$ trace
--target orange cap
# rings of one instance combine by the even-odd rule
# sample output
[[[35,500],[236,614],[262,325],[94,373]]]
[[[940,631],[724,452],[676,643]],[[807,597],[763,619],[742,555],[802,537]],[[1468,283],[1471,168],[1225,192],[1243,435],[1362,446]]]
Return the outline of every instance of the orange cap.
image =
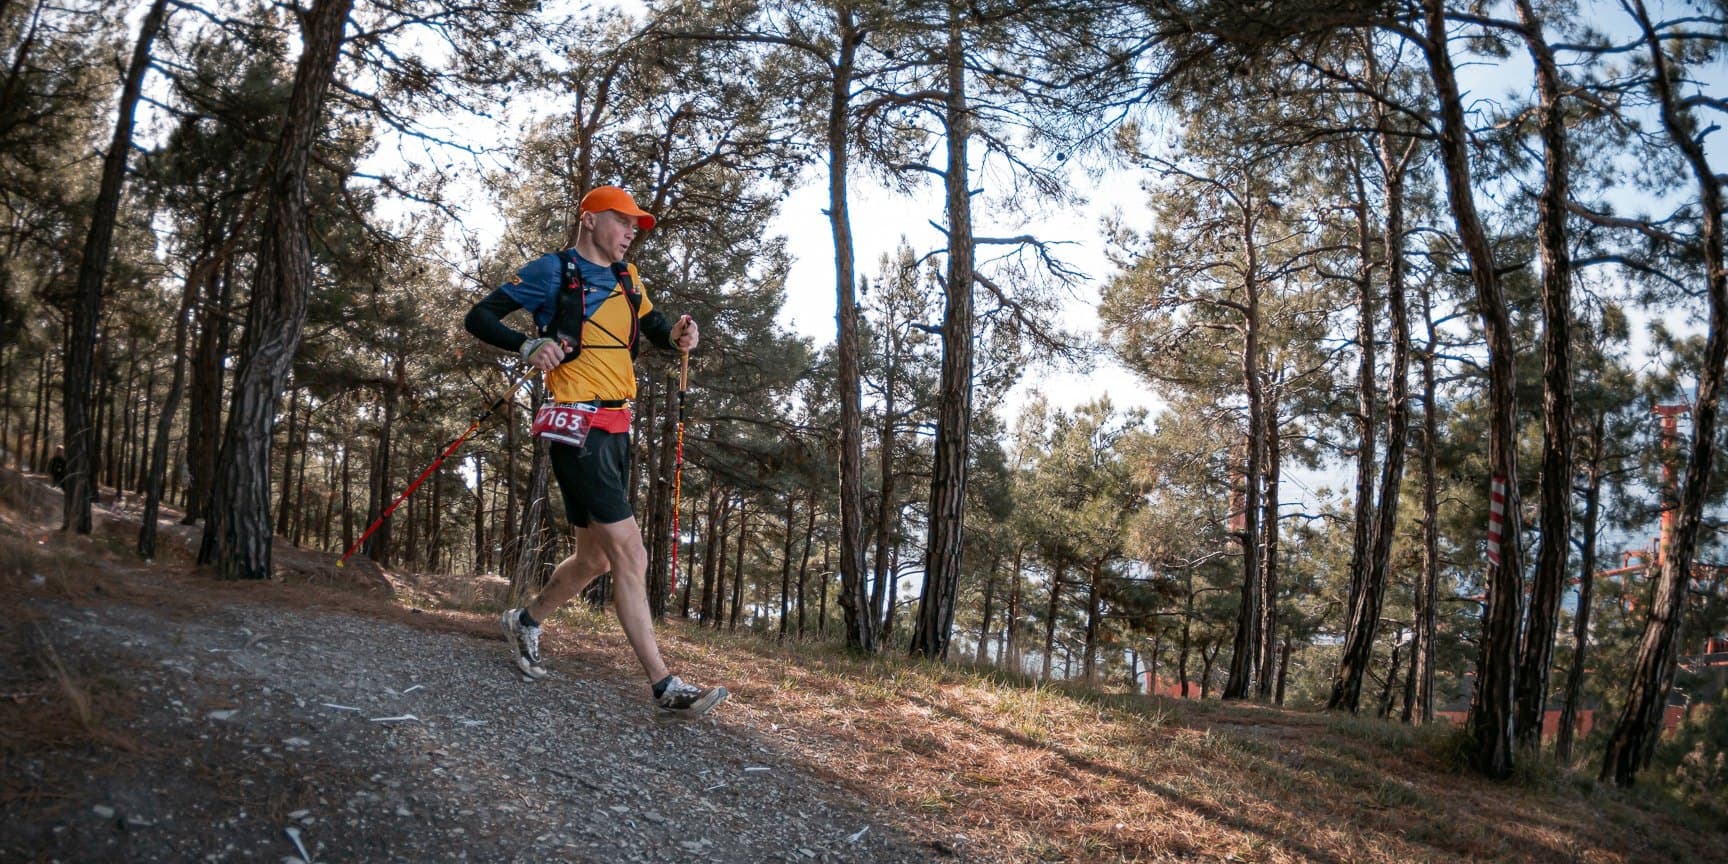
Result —
[[[596,187],[587,193],[581,200],[579,207],[580,213],[596,213],[610,210],[636,217],[640,229],[645,231],[653,228],[657,219],[651,214],[639,208],[629,194],[619,187],[609,185]]]

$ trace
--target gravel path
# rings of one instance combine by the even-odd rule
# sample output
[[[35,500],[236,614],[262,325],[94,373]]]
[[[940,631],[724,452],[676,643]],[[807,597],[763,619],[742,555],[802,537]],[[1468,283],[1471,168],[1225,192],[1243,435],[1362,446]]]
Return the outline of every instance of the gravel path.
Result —
[[[93,693],[129,707],[109,720],[137,750],[88,746],[33,751],[0,767],[0,860],[137,861],[312,861],[877,862],[953,861],[951,852],[898,834],[856,797],[797,767],[794,757],[748,729],[728,726],[726,705],[700,721],[658,718],[638,681],[558,667],[546,682],[520,682],[501,643],[349,614],[224,603],[194,615],[127,602],[80,608],[39,596],[26,601],[42,618],[21,633],[38,656],[53,655]],[[0,679],[24,674],[0,668]]]

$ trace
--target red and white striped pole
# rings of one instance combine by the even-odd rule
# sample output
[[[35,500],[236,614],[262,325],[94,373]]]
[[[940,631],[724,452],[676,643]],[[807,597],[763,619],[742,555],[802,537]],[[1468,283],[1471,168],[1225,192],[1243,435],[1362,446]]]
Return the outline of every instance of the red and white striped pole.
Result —
[[[1501,549],[1506,497],[1506,482],[1504,477],[1494,476],[1491,482],[1491,501],[1488,528],[1487,556],[1492,565],[1498,566],[1502,564]]]

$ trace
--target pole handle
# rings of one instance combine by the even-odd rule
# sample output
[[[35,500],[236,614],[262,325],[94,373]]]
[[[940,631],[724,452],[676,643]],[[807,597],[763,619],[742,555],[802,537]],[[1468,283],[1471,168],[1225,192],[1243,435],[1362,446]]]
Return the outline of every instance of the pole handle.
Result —
[[[679,382],[679,393],[682,394],[687,390],[687,386],[689,365],[689,353],[685,351],[681,353],[681,360]]]

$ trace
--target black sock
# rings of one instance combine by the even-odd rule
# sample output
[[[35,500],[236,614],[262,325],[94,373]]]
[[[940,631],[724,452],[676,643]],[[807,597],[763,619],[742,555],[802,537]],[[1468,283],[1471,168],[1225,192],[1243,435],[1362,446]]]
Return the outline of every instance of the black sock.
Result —
[[[652,685],[652,691],[655,698],[657,699],[663,696],[674,676],[669,675]]]
[[[531,628],[537,628],[539,624],[530,614],[527,608],[523,607],[518,614],[519,621],[524,627]]]

